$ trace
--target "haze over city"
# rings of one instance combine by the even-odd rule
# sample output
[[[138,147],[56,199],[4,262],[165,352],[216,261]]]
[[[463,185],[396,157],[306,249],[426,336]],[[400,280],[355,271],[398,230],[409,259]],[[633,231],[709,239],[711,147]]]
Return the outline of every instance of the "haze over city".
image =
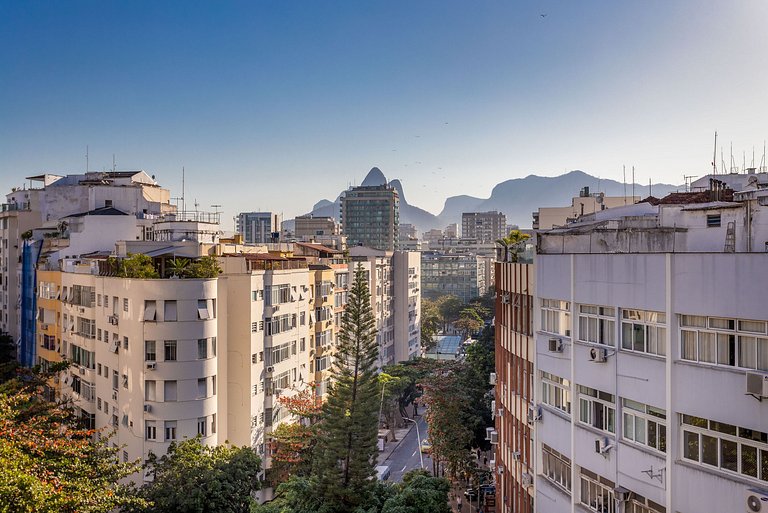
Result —
[[[117,169],[145,169],[176,194],[181,191],[181,168],[186,168],[188,206],[196,199],[203,210],[224,202],[224,220],[243,210],[279,210],[288,218],[310,211],[316,200],[335,198],[347,185],[358,183],[373,165],[404,183],[410,203],[438,213],[446,196],[461,194],[487,197],[495,183],[533,173],[552,176],[577,168],[596,176],[621,180],[622,165],[636,166],[638,182],[683,183],[683,174],[702,175],[710,169],[714,131],[718,129],[727,162],[732,140],[736,163],[751,162],[753,146],[759,166],[768,112],[763,86],[768,80],[766,2],[486,2],[475,4],[442,1],[369,3],[265,2],[241,3],[134,2],[2,3],[0,7],[0,65],[5,71],[0,90],[0,188],[23,185],[19,177],[46,172],[61,173],[84,172],[88,145],[90,170],[112,169],[114,153]]]

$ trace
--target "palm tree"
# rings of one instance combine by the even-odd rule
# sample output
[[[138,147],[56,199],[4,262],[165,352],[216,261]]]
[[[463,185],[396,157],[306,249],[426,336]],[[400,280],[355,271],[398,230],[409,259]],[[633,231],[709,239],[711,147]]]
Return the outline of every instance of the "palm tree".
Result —
[[[530,235],[521,232],[520,230],[514,229],[509,232],[509,234],[501,239],[496,240],[495,242],[500,245],[503,256],[502,262],[509,262],[518,263],[518,256],[520,252],[520,245],[530,238]],[[510,253],[510,248],[513,251]]]
[[[175,257],[168,262],[169,270],[172,276],[177,277],[182,277],[185,273],[189,264],[189,259]]]

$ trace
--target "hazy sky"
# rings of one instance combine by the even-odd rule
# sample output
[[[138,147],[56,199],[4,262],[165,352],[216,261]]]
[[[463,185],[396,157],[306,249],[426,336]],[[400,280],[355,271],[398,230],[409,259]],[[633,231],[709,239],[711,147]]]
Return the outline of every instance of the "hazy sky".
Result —
[[[0,191],[23,183],[23,177],[43,172],[84,172],[85,148],[89,145],[91,170],[111,169],[113,152],[119,169],[145,169],[179,196],[182,165],[186,168],[188,205],[197,198],[202,208],[224,203],[227,218],[242,210],[278,210],[288,217],[308,211],[316,200],[334,197],[350,183],[359,183],[374,164],[390,178],[402,179],[408,201],[438,214],[446,196],[464,194],[487,197],[495,183],[530,174],[556,175],[573,168],[620,181],[622,164],[636,165],[638,181],[681,183],[683,174],[701,175],[709,170],[716,128],[728,160],[731,140],[739,166],[745,150],[749,163],[754,146],[759,165],[768,128],[768,1],[540,1],[389,1],[107,2],[41,2],[0,0]]]

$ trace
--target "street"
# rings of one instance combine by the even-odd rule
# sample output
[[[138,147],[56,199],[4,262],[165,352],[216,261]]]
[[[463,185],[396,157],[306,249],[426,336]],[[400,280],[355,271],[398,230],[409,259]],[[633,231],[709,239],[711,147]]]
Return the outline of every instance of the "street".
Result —
[[[389,480],[391,482],[401,482],[404,474],[411,470],[420,468],[420,450],[419,443],[417,439],[417,431],[414,426],[402,440],[397,447],[382,464],[389,466],[391,474]],[[417,418],[419,433],[423,442],[427,435],[427,425],[422,415]],[[430,472],[432,469],[432,460],[427,454],[423,454],[423,460],[424,468]]]

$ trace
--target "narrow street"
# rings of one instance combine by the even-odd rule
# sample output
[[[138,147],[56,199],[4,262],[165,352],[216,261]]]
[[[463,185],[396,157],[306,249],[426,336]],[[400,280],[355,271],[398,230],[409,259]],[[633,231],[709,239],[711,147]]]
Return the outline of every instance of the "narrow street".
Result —
[[[391,482],[401,482],[404,474],[411,470],[420,468],[420,450],[419,443],[417,439],[417,431],[414,425],[410,430],[402,439],[400,442],[391,442],[400,444],[397,447],[382,464],[390,467],[391,474],[389,480]],[[422,415],[417,418],[419,433],[423,442],[427,435],[427,425]],[[431,472],[432,466],[432,461],[428,454],[423,454],[423,464],[425,469]]]

